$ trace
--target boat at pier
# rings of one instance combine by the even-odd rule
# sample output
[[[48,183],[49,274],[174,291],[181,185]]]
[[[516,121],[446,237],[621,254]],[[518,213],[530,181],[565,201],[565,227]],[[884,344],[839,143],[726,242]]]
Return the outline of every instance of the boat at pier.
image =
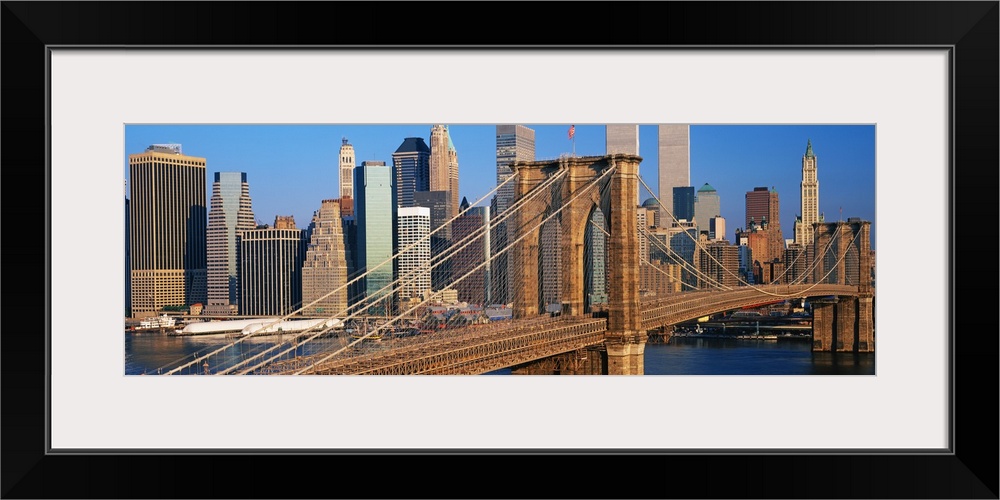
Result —
[[[176,319],[165,314],[161,316],[148,318],[141,320],[139,325],[134,328],[137,330],[151,330],[163,328],[173,328],[176,323]]]

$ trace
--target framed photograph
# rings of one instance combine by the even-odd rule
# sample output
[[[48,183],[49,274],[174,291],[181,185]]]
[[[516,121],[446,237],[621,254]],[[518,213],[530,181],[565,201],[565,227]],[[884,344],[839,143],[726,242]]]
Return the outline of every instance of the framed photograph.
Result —
[[[4,337],[4,454],[3,496],[302,497],[298,486],[243,483],[190,491],[177,468],[227,461],[234,472],[251,467],[381,467],[399,471],[417,459],[484,482],[523,463],[535,474],[553,459],[575,464],[629,465],[643,477],[640,495],[597,480],[568,485],[546,481],[539,491],[500,481],[490,496],[675,496],[671,476],[699,484],[684,497],[997,497],[997,467],[975,457],[996,456],[996,442],[980,439],[976,421],[996,422],[996,376],[996,336],[956,333],[996,328],[962,324],[977,315],[963,276],[991,276],[988,259],[963,259],[957,250],[970,244],[959,230],[997,209],[993,197],[997,144],[997,2],[941,3],[726,4],[725,16],[712,15],[713,4],[675,4],[627,4],[607,12],[596,4],[575,4],[557,17],[540,14],[536,26],[576,26],[570,45],[542,45],[532,39],[490,38],[470,25],[454,25],[445,45],[431,33],[419,45],[393,40],[391,45],[359,43],[358,34],[393,33],[430,7],[337,4],[337,22],[320,14],[323,4],[113,4],[4,2],[4,160],[9,186],[44,185],[44,196],[10,188],[7,213],[31,220],[44,212],[44,244],[8,247],[8,257],[25,261],[18,269],[45,269],[44,277],[7,277],[37,286],[7,302],[9,321],[25,310],[29,321],[44,319],[45,332],[18,332],[11,321]],[[128,129],[156,125],[373,125],[426,123],[575,125],[568,137],[587,132],[584,124],[815,125],[872,127],[874,138],[879,297],[874,316],[878,337],[874,375],[827,376],[463,377],[125,377],[122,358],[122,167],[129,154]],[[415,496],[406,483],[417,478],[413,468],[394,481],[349,496]],[[713,470],[761,470],[723,483]],[[478,496],[437,485],[420,494]],[[714,19],[695,32],[691,19]],[[471,7],[454,4],[449,10],[472,13]],[[486,455],[503,461],[483,468]]]

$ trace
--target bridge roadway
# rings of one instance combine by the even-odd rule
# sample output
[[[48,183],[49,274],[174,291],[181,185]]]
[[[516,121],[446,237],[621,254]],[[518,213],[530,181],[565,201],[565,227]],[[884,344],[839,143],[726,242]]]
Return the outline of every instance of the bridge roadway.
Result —
[[[829,296],[857,296],[859,292],[858,287],[849,285],[812,284],[808,285],[769,285],[752,287],[738,287],[731,290],[695,291],[671,295],[667,297],[642,301],[642,324],[646,331],[687,321],[715,313],[757,305],[764,303],[795,298]]]
[[[328,360],[321,361],[325,353],[273,363],[253,371],[259,374],[375,374],[398,375],[421,374],[480,374],[604,343],[607,325],[606,319],[587,316],[573,317],[551,317],[544,315],[538,317],[471,326],[418,336],[383,340],[378,347],[353,351],[346,351]],[[771,285],[754,288],[744,287],[723,291],[686,292],[659,299],[643,301],[643,330],[649,330],[678,323],[714,313],[785,299],[834,295],[850,296],[859,294],[857,286],[820,284],[816,285]]]
[[[471,326],[418,336],[384,340],[366,352],[347,352],[314,366],[322,358],[322,354],[271,364],[257,373],[290,374],[305,369],[302,374],[372,374],[395,375],[428,374],[480,374],[604,343],[606,320],[602,318],[540,316],[536,318],[500,322],[493,324]]]

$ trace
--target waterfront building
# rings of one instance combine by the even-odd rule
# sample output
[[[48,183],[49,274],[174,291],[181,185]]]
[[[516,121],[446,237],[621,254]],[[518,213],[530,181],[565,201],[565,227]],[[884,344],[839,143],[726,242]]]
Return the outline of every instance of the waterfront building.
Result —
[[[423,297],[431,290],[432,285],[430,265],[431,255],[431,245],[428,236],[430,232],[430,209],[423,207],[402,207],[398,209],[397,225],[398,241],[400,254],[398,258],[399,296],[400,301]]]
[[[342,315],[348,306],[348,292],[345,286],[348,280],[347,254],[343,229],[340,200],[328,199],[322,200],[320,209],[314,213],[309,230],[309,241],[302,269],[302,289],[303,315]]]
[[[246,172],[215,172],[214,177],[213,188],[208,218],[207,241],[207,303],[204,309],[206,314],[217,315],[236,314],[239,302],[238,268],[237,251],[239,238],[244,231],[254,229],[256,225],[251,203]]]
[[[800,188],[801,212],[795,223],[794,230],[794,237],[795,243],[808,247],[814,242],[814,229],[813,224],[825,222],[819,216],[819,184],[817,174],[817,158],[812,150],[811,140],[807,140],[807,146],[806,151],[802,158],[802,164]]]
[[[206,301],[207,284],[206,205],[206,158],[183,155],[181,144],[153,144],[143,152],[129,155],[130,188],[129,239],[130,250],[131,310],[133,317],[146,317],[155,315],[165,306],[183,307]]]
[[[658,195],[661,205],[660,226],[670,228],[673,220],[666,212],[672,210],[674,206],[673,193],[673,188],[690,186],[690,159],[689,144],[690,126],[686,124],[673,125],[661,124],[658,129]]]
[[[125,297],[124,310],[126,318],[131,316],[131,270],[130,247],[130,222],[129,217],[130,211],[129,200],[127,196],[127,183],[126,185],[126,191],[124,211],[125,217],[125,237],[124,241],[125,253],[125,266],[124,270],[125,280]]]
[[[706,182],[702,187],[697,190],[694,205],[694,219],[698,228],[699,232],[707,232],[711,233],[711,219],[721,215],[721,204],[718,192]]]
[[[307,246],[305,232],[297,228],[292,216],[277,216],[273,227],[265,226],[243,232],[239,242],[239,315],[287,315],[300,308],[302,296],[302,268]]]
[[[695,193],[694,188],[690,186],[684,187],[673,187],[673,215],[679,221],[683,220],[691,222],[695,220]]]
[[[405,139],[392,155],[393,168],[396,196],[396,204],[400,207],[414,207],[413,193],[417,191],[429,191],[430,149],[421,137],[410,137]]]
[[[535,130],[521,125],[507,125],[496,125],[496,173],[498,186],[512,176],[511,164],[518,161],[535,161]],[[512,302],[512,285],[509,278],[508,261],[509,252],[499,255],[499,251],[507,246],[512,239],[509,233],[513,225],[505,221],[491,224],[491,254],[496,255],[493,265],[493,288],[490,295],[494,303],[505,304]],[[500,187],[491,202],[490,215],[495,218],[500,217],[514,201],[514,181]]]
[[[353,185],[354,169],[356,165],[355,152],[353,146],[349,143],[347,138],[343,137],[339,157],[340,198],[340,211],[343,216],[349,217],[353,215],[353,204],[350,200],[354,198]]]
[[[355,191],[356,245],[355,260],[355,273],[368,273],[351,296],[357,297],[357,302],[378,303],[367,311],[368,314],[388,314],[392,308],[390,283],[394,280],[393,264],[390,260],[394,252],[394,223],[396,208],[392,169],[380,161],[365,161],[355,169],[354,187]]]

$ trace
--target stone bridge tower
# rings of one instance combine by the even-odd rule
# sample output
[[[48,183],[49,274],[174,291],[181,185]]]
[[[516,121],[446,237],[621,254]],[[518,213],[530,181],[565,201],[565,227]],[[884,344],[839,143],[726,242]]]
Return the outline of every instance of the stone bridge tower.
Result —
[[[643,359],[646,335],[642,329],[639,296],[639,241],[636,229],[639,164],[643,160],[637,155],[615,154],[610,156],[566,157],[551,161],[519,162],[511,166],[518,175],[514,198],[521,199],[550,177],[561,173],[564,177],[550,186],[550,192],[537,198],[518,210],[515,226],[523,231],[534,228],[514,246],[511,278],[517,285],[513,304],[515,317],[527,317],[543,313],[539,290],[539,224],[553,212],[566,203],[559,215],[562,280],[562,316],[580,316],[585,314],[584,286],[585,230],[595,209],[600,209],[605,216],[608,238],[607,272],[608,276],[608,326],[605,342],[608,357],[607,368],[609,374],[644,374]],[[588,186],[595,178],[602,178],[598,183]],[[516,237],[521,237],[525,232],[518,232]]]
[[[850,217],[846,222],[818,223],[813,224],[815,237],[813,245],[813,254],[816,260],[813,275],[813,282],[858,286],[858,297],[845,296],[813,301],[813,311],[814,351],[874,352],[874,327],[873,304],[874,291],[872,285],[871,268],[870,222]]]

